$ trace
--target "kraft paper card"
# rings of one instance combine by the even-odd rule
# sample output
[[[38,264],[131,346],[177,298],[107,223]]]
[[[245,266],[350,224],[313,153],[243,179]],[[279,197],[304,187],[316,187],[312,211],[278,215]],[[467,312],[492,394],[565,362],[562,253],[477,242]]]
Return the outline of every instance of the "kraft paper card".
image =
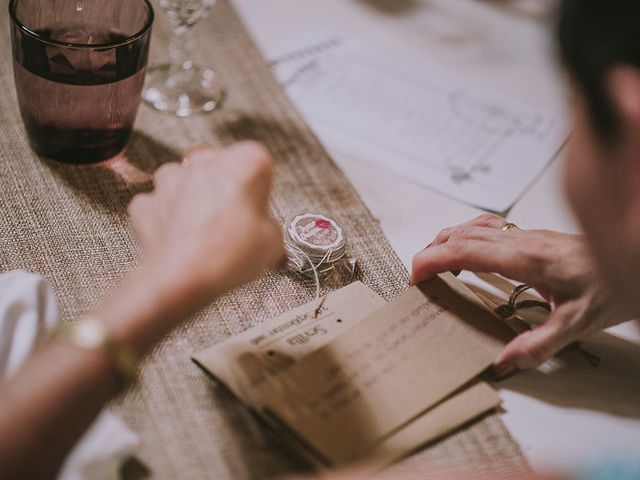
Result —
[[[408,312],[420,316],[429,310],[430,321],[445,322],[447,317],[463,314],[481,316],[479,326],[470,328],[471,339],[481,338],[480,351],[492,352],[495,345],[500,345],[501,327],[465,287],[454,279],[449,279],[448,284],[438,279],[430,289],[431,297],[425,296],[422,290],[410,291],[390,305],[359,281],[327,296],[316,318],[316,301],[302,306],[196,355],[193,360],[225,385],[246,405],[276,419],[276,425],[286,428],[290,436],[306,447],[305,455],[324,464],[336,466],[356,461],[368,463],[370,468],[381,468],[499,405],[500,399],[489,385],[472,380],[494,359],[473,353],[485,367],[470,368],[454,364],[447,369],[459,371],[456,375],[444,372],[445,385],[434,389],[442,395],[427,395],[420,408],[407,409],[403,399],[397,400],[397,409],[407,414],[391,429],[363,430],[358,436],[347,432],[347,437],[360,437],[360,446],[328,450],[322,445],[335,442],[331,435],[343,436],[346,430],[360,429],[361,415],[354,416],[333,433],[322,428],[315,431],[299,423],[309,421],[306,415],[299,416],[291,405],[302,400],[308,401],[307,382],[297,383],[296,375],[302,375],[312,382],[328,386],[340,377],[319,379],[318,375],[327,373],[316,367],[327,368],[324,363],[317,364],[320,354],[335,343],[345,346],[345,338],[365,356],[363,346],[382,341],[374,319],[385,312],[395,312],[389,318],[385,338],[391,339],[394,334],[412,328],[417,339],[424,339],[423,328],[402,319]],[[405,370],[415,372],[414,351],[416,343],[405,339],[408,347],[397,366],[397,371],[382,372],[381,384],[393,384],[391,377],[397,376],[408,385],[424,384],[423,375],[410,378]],[[434,370],[434,365],[421,365],[421,370]],[[311,425],[317,424],[316,414],[311,413]],[[363,363],[359,359],[352,365],[359,369]],[[457,325],[459,335],[464,336],[464,329]],[[451,382],[451,376],[462,379],[458,382]],[[454,307],[442,303],[450,300]],[[430,333],[439,334],[440,327]],[[396,349],[402,348],[402,343],[397,343]],[[333,401],[327,396],[328,406]]]
[[[263,403],[262,408],[291,428],[297,436],[329,464],[338,465],[352,462],[364,456],[380,442],[395,433],[475,378],[492,363],[512,334],[494,315],[452,285],[439,277],[432,281],[410,289],[402,296],[366,317],[344,334],[279,373],[273,382],[261,383],[259,397]]]
[[[441,438],[480,416],[496,408],[501,404],[501,400],[493,388],[484,382],[476,381],[469,386],[454,394],[420,416],[410,423],[382,441],[355,461],[363,464],[362,471],[374,472],[383,468],[417,450],[425,445]]]
[[[318,302],[311,302],[294,309],[277,318],[257,326],[195,355],[192,359],[207,372],[225,385],[244,403],[250,405],[254,403],[253,397],[259,384],[268,380],[279,372],[344,333],[367,316],[385,305],[385,300],[359,281],[329,294],[321,305],[317,315]]]

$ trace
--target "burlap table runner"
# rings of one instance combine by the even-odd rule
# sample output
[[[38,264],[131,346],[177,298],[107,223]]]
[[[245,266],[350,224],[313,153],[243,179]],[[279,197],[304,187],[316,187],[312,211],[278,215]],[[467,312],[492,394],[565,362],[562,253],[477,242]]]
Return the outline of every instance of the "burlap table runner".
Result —
[[[0,270],[24,269],[42,274],[50,281],[59,298],[63,319],[71,322],[88,310],[133,267],[139,254],[127,222],[126,206],[134,193],[150,188],[149,176],[162,162],[179,160],[180,154],[196,144],[226,145],[243,138],[258,138],[267,144],[277,160],[273,213],[283,219],[305,209],[327,212],[345,226],[351,250],[360,263],[360,279],[388,300],[405,290],[407,274],[369,211],[283,94],[227,0],[222,0],[214,7],[211,17],[198,26],[198,60],[217,66],[229,88],[230,97],[222,112],[182,121],[142,106],[136,126],[137,132],[128,151],[128,161],[89,168],[62,166],[39,160],[30,150],[23,130],[14,93],[6,1],[1,16],[0,108]],[[142,438],[143,445],[140,459],[152,477],[189,479],[266,478],[306,469],[282,448],[256,421],[189,361],[190,354],[313,298],[313,287],[289,276],[273,273],[225,297],[169,336],[146,361],[137,387],[113,406]],[[418,453],[394,468],[424,474],[452,465],[465,466],[477,473],[491,468],[505,477],[528,471],[527,461],[495,414]],[[170,31],[160,14],[153,33],[152,62],[165,54]]]

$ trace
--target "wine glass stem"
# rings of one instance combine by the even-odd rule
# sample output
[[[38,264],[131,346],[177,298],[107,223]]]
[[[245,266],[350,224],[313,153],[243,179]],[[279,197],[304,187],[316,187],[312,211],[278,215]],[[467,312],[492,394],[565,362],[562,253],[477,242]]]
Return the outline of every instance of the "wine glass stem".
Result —
[[[191,70],[193,67],[193,63],[192,58],[194,43],[192,28],[188,27],[183,27],[174,30],[174,37],[169,46],[169,50],[171,61],[171,69],[173,73],[181,70]]]

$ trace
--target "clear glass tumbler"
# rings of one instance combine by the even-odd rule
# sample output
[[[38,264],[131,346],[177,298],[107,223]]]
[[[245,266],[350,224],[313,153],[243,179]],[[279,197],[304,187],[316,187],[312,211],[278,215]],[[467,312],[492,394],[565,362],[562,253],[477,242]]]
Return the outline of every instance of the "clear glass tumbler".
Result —
[[[9,4],[12,38],[15,82],[20,109],[28,137],[33,148],[40,155],[63,163],[86,164],[107,160],[121,153],[129,141],[140,101],[144,80],[154,13],[148,0],[11,0]]]

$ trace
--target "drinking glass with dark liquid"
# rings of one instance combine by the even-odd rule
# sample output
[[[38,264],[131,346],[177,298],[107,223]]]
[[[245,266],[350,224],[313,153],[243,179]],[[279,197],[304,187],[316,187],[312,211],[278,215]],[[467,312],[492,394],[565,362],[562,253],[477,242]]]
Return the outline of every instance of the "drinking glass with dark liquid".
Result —
[[[154,14],[148,0],[10,0],[10,9],[15,82],[20,109],[31,146],[39,155],[61,162],[75,164],[87,164],[107,160],[116,156],[124,150],[131,136],[143,86]]]

